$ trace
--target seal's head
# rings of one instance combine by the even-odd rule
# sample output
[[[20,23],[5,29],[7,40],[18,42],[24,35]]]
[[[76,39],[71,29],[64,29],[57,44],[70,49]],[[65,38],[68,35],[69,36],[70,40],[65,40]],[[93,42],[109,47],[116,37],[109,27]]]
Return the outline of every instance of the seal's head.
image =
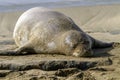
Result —
[[[65,41],[66,45],[68,45],[72,55],[77,57],[81,57],[82,55],[82,57],[87,56],[92,56],[93,53],[91,49],[92,42],[91,41],[87,35],[85,33],[77,31],[69,31],[67,35],[66,36]]]

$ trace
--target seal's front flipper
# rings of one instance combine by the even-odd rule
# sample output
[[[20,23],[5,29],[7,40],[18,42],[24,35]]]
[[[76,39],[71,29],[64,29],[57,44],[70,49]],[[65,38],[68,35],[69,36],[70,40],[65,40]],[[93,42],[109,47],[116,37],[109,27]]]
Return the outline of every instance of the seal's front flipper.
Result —
[[[10,56],[14,55],[12,56],[19,55],[24,55],[29,53],[30,54],[35,53],[33,49],[29,48],[26,48],[22,47],[15,50],[2,50],[0,51],[0,55],[5,55],[6,56],[7,55],[9,56],[12,55]]]
[[[31,47],[30,47],[29,43],[24,45],[23,46],[18,48],[14,50],[12,49],[0,50],[0,55],[20,55],[31,54],[35,53],[34,49]]]
[[[28,54],[32,54],[36,53],[34,49],[30,47],[26,46],[22,46],[24,47],[21,47],[15,50],[15,55],[23,55]]]
[[[17,53],[13,50],[14,51],[10,50],[1,50],[0,53],[0,55],[6,55],[4,56],[9,55],[13,55]]]

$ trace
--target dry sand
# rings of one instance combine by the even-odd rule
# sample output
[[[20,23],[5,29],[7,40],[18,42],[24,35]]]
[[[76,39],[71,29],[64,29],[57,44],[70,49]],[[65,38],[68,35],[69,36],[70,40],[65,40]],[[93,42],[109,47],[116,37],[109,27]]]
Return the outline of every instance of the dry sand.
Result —
[[[3,80],[120,80],[120,52],[120,48],[117,48],[112,50],[107,54],[108,53],[98,55],[97,57],[89,58],[78,58],[70,56],[58,55],[48,55],[41,54],[18,56],[0,56],[0,79]],[[55,10],[63,13],[71,17],[77,25],[90,35],[97,39],[104,41],[111,42],[120,42],[120,5],[108,5],[102,6],[104,5],[100,6],[93,6],[75,7],[59,8],[55,9]],[[6,68],[3,70],[2,71],[1,64],[3,67],[3,63],[9,64],[22,65],[39,62],[40,61],[45,61],[47,60],[54,60],[79,61],[103,61],[103,65],[94,67],[86,70],[84,71],[77,70],[72,68],[67,70],[65,70],[63,69],[64,74],[67,76],[62,75],[61,77],[60,72],[62,70],[50,71],[45,71],[38,69],[33,69],[22,71],[17,71],[5,70]],[[0,13],[0,50],[5,50],[5,49],[13,47],[15,44],[12,38],[12,34],[13,32],[14,26],[18,18],[22,13],[22,11],[17,11],[19,12],[14,12]],[[112,64],[106,65],[106,62],[109,62],[108,56],[112,60]],[[64,73],[69,72],[70,71],[68,70],[73,71],[73,72],[67,74]],[[81,76],[83,77],[81,78],[77,78]],[[88,77],[90,79],[85,79]],[[104,63],[105,61],[105,65]],[[57,76],[56,74],[57,72]]]

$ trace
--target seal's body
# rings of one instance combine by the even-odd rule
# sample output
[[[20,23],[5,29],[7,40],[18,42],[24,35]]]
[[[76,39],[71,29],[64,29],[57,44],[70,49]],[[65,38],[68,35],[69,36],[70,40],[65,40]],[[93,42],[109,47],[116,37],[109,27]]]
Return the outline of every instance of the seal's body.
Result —
[[[34,8],[33,8],[23,13],[18,20],[18,22],[17,22],[14,30],[13,37],[16,43],[19,48],[16,52],[15,54],[21,54],[24,52],[45,53],[60,53],[68,55],[81,56],[90,56],[93,54],[92,49],[97,48],[103,48],[110,47],[114,44],[112,43],[104,43],[100,41],[96,40],[88,35],[84,32],[74,23],[72,19],[65,15],[61,13],[44,8],[38,7]]]

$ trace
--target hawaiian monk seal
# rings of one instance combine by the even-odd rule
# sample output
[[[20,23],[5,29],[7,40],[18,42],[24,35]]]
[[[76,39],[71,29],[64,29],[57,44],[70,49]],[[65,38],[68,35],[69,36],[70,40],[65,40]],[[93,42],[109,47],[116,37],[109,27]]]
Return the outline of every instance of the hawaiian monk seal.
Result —
[[[28,10],[21,15],[17,22],[13,33],[13,37],[15,41],[15,42],[19,48],[12,54],[36,53],[51,53],[49,54],[55,53],[59,53],[67,55],[71,55],[79,57],[82,56],[92,56],[93,54],[93,49],[105,48],[112,47],[114,43],[113,42],[109,43],[102,42],[95,39],[90,36],[80,29],[74,22],[71,18],[59,12],[44,8],[38,7],[36,7]]]

